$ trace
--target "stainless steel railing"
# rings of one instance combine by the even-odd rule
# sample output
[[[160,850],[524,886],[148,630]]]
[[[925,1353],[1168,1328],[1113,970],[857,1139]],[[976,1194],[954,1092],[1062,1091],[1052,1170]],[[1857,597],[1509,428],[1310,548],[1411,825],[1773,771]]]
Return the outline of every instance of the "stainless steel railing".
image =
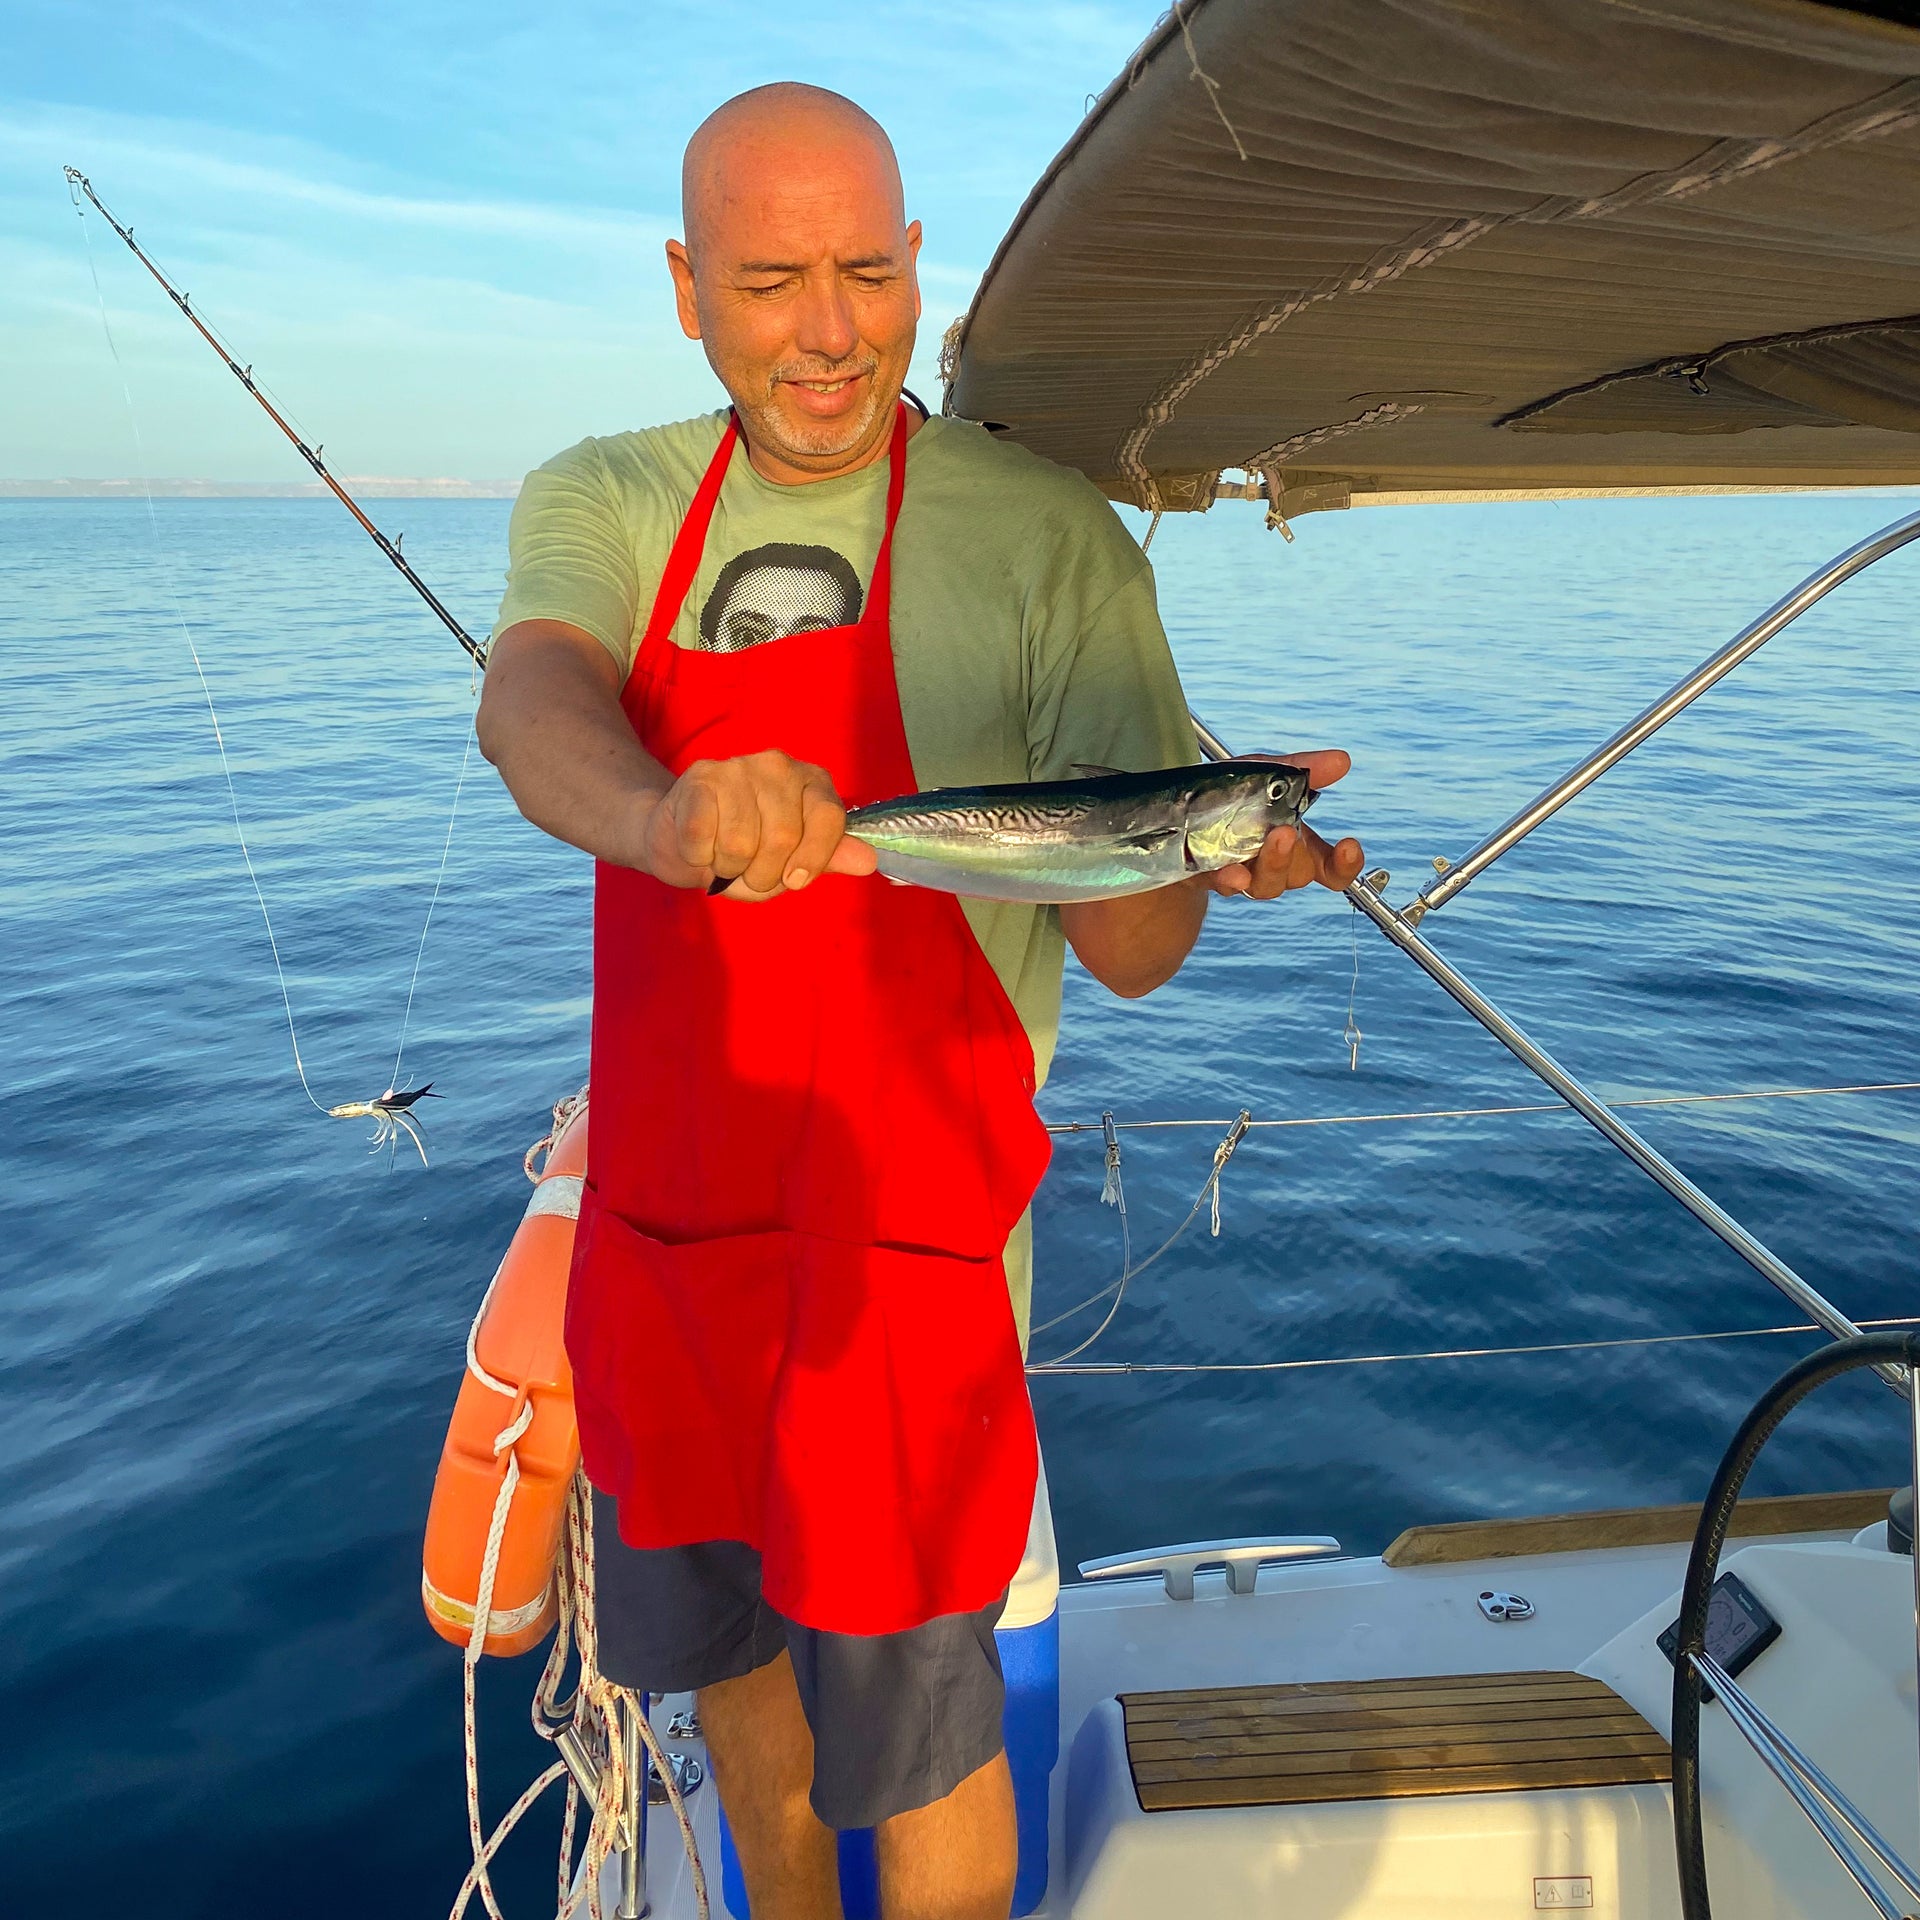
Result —
[[[1404,909],[1394,909],[1383,896],[1390,877],[1384,869],[1368,873],[1345,889],[1347,900],[1518,1059],[1634,1164],[1820,1326],[1836,1338],[1854,1337],[1862,1331],[1829,1300],[1734,1218],[1443,959],[1416,930],[1423,916],[1446,902],[1574,796],[1585,789],[1830,590],[1920,536],[1920,512],[1903,518],[1854,546],[1814,574],[1539,796],[1458,863],[1447,868]],[[1192,717],[1202,752],[1214,760],[1233,757],[1223,739],[1196,716]],[[1905,1369],[1886,1364],[1877,1369],[1885,1383],[1904,1395],[1909,1391]]]
[[[1891,524],[1827,563],[1639,714],[1619,732],[1546,789],[1457,863],[1434,862],[1441,871],[1400,914],[1409,927],[1459,894],[1473,879],[1743,662],[1832,589],[1920,536],[1920,512]]]

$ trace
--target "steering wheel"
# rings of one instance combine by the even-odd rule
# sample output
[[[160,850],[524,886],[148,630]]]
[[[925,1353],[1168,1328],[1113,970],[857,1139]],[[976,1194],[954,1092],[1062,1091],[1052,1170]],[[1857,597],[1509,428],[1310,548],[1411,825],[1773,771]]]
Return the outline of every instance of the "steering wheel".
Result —
[[[1868,1366],[1920,1366],[1920,1333],[1882,1333],[1835,1341],[1790,1368],[1769,1388],[1745,1418],[1721,1462],[1704,1504],[1685,1575],[1675,1651],[1672,1705],[1673,1810],[1681,1909],[1685,1920],[1711,1920],[1702,1827],[1699,1770],[1700,1708],[1704,1686],[1698,1662],[1704,1654],[1709,1608],[1721,1551],[1743,1483],[1767,1440],[1794,1406],[1826,1382]],[[1754,1727],[1742,1723],[1741,1730],[1810,1817],[1836,1855],[1882,1914],[1899,1912],[1868,1878],[1864,1864],[1833,1820],[1836,1813],[1892,1873],[1911,1887],[1912,1877],[1885,1845],[1840,1799],[1830,1782],[1787,1744],[1721,1675],[1729,1694],[1729,1711],[1760,1719],[1760,1730],[1781,1744],[1773,1754],[1761,1749]]]

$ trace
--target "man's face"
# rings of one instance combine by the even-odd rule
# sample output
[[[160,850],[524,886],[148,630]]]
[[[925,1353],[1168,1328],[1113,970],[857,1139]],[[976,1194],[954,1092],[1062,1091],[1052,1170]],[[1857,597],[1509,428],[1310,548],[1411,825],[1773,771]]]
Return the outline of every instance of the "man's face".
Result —
[[[891,156],[869,140],[802,122],[796,127],[740,130],[710,155],[700,177],[700,215],[686,246],[668,245],[682,326],[698,339],[745,423],[756,458],[778,478],[820,478],[861,465],[884,443],[909,365],[920,306],[915,267],[921,237],[918,223],[904,224]]]

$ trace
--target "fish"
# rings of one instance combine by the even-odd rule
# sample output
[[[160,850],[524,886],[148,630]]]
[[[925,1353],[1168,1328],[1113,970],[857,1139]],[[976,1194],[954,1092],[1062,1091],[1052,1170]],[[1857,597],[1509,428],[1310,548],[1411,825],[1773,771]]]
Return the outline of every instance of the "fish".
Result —
[[[876,849],[880,874],[895,881],[981,899],[1038,904],[1068,904],[1141,894],[1254,857],[1272,829],[1297,823],[1314,798],[1305,769],[1276,760],[1242,758],[1148,773],[1095,772],[1067,781],[936,789],[852,808],[845,832]]]

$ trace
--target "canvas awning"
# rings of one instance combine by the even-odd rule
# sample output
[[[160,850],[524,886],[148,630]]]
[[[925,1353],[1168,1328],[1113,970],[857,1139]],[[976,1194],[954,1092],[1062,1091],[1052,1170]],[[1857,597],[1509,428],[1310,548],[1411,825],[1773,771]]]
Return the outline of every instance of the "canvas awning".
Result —
[[[1210,505],[1224,474],[1264,476],[1289,515],[1363,496],[1920,483],[1920,6],[1886,0],[1871,11],[1793,0],[1183,0],[1105,92],[1020,210],[950,348],[949,409],[1087,474],[1115,499],[1176,510]]]

